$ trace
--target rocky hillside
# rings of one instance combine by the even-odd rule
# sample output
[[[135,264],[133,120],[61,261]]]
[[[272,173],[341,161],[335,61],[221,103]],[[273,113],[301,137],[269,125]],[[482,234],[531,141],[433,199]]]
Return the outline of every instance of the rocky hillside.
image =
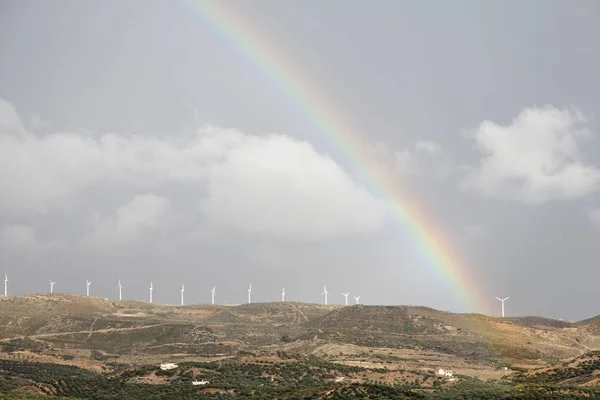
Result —
[[[581,321],[574,324],[577,328],[582,329],[592,334],[596,335],[600,335],[600,316],[597,316],[592,318]]]
[[[203,358],[227,357],[244,352],[286,352],[326,354],[340,362],[354,362],[367,353],[381,362],[396,362],[400,359],[438,363],[442,360],[473,365],[517,363],[543,364],[578,356],[591,350],[600,349],[600,333],[596,319],[574,323],[536,317],[512,318],[497,318],[476,314],[455,314],[424,307],[400,306],[328,306],[292,302],[247,304],[238,306],[210,305],[173,306],[134,301],[110,301],[95,297],[59,294],[40,294],[27,296],[0,298],[0,343],[4,352],[27,351],[30,357],[57,354],[78,357],[110,358],[124,362],[145,358],[162,359],[173,357]]]

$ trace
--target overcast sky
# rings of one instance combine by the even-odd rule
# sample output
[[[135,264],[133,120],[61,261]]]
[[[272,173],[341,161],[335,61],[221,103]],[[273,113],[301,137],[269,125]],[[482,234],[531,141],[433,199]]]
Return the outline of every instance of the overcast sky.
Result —
[[[115,299],[118,277],[123,281],[125,298],[147,300],[150,280],[154,283],[154,301],[178,304],[180,283],[186,283],[186,302],[209,302],[212,285],[217,286],[217,303],[244,303],[251,282],[254,301],[276,301],[283,286],[288,300],[320,302],[323,284],[327,284],[332,304],[344,302],[341,292],[349,291],[365,304],[419,304],[452,311],[466,311],[452,281],[443,277],[429,259],[420,256],[406,228],[389,214],[386,203],[368,188],[339,147],[334,149],[305,112],[201,18],[189,1],[70,1],[0,0],[0,269],[9,275],[9,295],[48,291],[51,277],[58,292],[85,293],[85,279],[92,280],[91,294]],[[596,1],[351,1],[220,0],[211,3],[259,28],[267,41],[308,77],[321,94],[352,119],[374,157],[367,169],[386,168],[449,240],[464,268],[487,297],[472,304],[475,311],[499,313],[500,303],[493,296],[510,297],[506,304],[507,315],[541,315],[575,320],[599,315],[600,283],[600,123],[600,4]]]

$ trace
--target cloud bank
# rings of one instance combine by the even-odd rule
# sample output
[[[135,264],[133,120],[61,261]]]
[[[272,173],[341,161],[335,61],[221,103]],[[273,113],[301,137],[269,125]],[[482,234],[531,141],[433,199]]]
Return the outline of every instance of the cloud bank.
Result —
[[[586,195],[597,190],[600,183],[600,169],[587,163],[579,144],[590,137],[590,132],[582,126],[588,120],[576,109],[560,109],[550,106],[540,108],[534,107],[525,109],[508,125],[500,125],[491,121],[484,121],[471,133],[470,138],[474,143],[474,147],[481,155],[479,166],[471,167],[463,182],[463,187],[485,196],[513,200],[527,203],[538,204],[553,200],[572,199]]]
[[[374,232],[381,228],[385,219],[383,206],[328,156],[318,153],[310,144],[282,135],[254,136],[235,130],[205,125],[197,131],[165,135],[129,135],[110,133],[96,135],[74,132],[57,132],[38,134],[27,131],[12,104],[2,101],[0,105],[0,179],[4,186],[0,196],[0,218],[6,221],[17,220],[37,221],[59,212],[68,215],[84,215],[82,242],[102,246],[132,243],[169,227],[181,226],[197,230],[181,221],[202,221],[204,228],[214,227],[256,235],[295,240],[317,240]],[[34,242],[36,228],[34,224],[3,229],[3,233],[22,243]]]

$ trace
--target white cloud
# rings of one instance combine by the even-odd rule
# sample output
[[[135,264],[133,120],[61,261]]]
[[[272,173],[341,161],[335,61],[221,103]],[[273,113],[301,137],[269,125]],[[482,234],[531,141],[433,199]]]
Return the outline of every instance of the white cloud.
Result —
[[[30,226],[22,224],[8,224],[0,227],[0,247],[3,253],[8,252],[27,252],[49,250],[55,243],[39,240],[36,229]]]
[[[330,158],[320,155],[307,143],[301,143],[286,137],[273,135],[264,138],[250,137],[232,147],[224,161],[210,170],[207,186],[209,196],[202,202],[201,209],[209,220],[228,225],[249,232],[318,239],[352,233],[377,230],[382,224],[384,211],[382,205],[371,197],[365,189],[358,185]]]
[[[415,149],[433,154],[439,154],[442,150],[441,146],[433,142],[429,141],[418,141],[415,145]]]
[[[394,171],[393,172],[402,174],[413,175],[418,172],[418,166],[416,158],[410,150],[406,149],[394,149],[384,142],[380,141],[376,141],[372,146],[370,151],[373,156],[373,161],[382,164],[378,166]]]
[[[371,152],[374,157],[383,167],[396,173],[407,176],[428,175],[442,179],[448,176],[452,169],[450,160],[445,157],[442,147],[436,143],[429,141],[418,141],[412,146],[406,148],[394,149],[384,142],[378,141],[371,147]]]
[[[30,120],[30,126],[34,129],[51,128],[50,124],[42,120],[40,116],[37,114],[32,114]]]
[[[487,233],[487,229],[485,227],[478,225],[467,225],[463,227],[464,233],[465,236],[468,241],[474,241],[478,239]]]
[[[599,229],[600,229],[600,209],[597,208],[587,209],[588,216],[593,226]]]
[[[0,195],[0,217],[34,217],[60,211],[68,214],[74,210],[92,213],[99,209],[105,209],[110,200],[82,198],[86,191],[100,185],[110,193],[112,187],[133,195],[140,192],[157,193],[135,197],[130,204],[122,206],[110,217],[97,215],[89,226],[92,230],[86,241],[90,243],[126,242],[172,218],[171,196],[168,188],[175,184],[185,188],[186,196],[197,196],[184,203],[200,205],[200,209],[191,206],[176,212],[200,215],[213,224],[255,233],[297,238],[321,238],[364,232],[372,232],[383,225],[384,213],[382,205],[328,157],[318,153],[309,144],[282,135],[254,136],[235,130],[204,126],[196,132],[156,136],[54,132],[37,135],[23,130],[20,119],[10,104],[0,102],[0,180],[4,183]]]
[[[0,132],[14,134],[22,134],[26,131],[22,122],[22,121],[13,105],[9,103],[2,99],[0,99]]]
[[[3,189],[0,195],[0,214],[23,215],[33,212],[44,212],[50,207],[60,206],[61,202],[71,200],[67,197],[76,189],[96,179],[102,171],[99,167],[94,142],[79,135],[62,133],[38,138],[32,135],[18,137],[0,131],[0,179],[3,183]]]
[[[551,200],[577,198],[597,190],[600,182],[600,172],[595,166],[586,164],[579,147],[579,141],[588,138],[591,134],[581,126],[587,121],[578,110],[560,109],[548,106],[541,108],[528,108],[521,112],[509,125],[503,126],[490,121],[484,121],[473,133],[471,137],[475,142],[475,148],[483,155],[479,167],[469,169],[463,183],[464,187],[486,196],[508,199],[530,203],[541,203]]]
[[[90,224],[92,228],[90,234],[84,238],[84,243],[100,247],[112,245],[127,245],[143,239],[149,235],[166,226],[169,221],[174,218],[170,215],[171,209],[171,203],[169,199],[149,193],[147,194],[138,194],[128,203],[119,207],[116,211],[114,215],[104,218],[95,213]]]

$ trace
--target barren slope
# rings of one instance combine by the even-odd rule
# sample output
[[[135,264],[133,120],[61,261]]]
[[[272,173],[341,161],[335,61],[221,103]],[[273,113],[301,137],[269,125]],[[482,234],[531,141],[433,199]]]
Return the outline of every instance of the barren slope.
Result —
[[[595,319],[573,324],[567,322],[535,317],[513,318],[496,318],[478,314],[455,314],[424,307],[402,306],[328,306],[292,302],[247,304],[236,306],[206,305],[175,306],[133,301],[108,301],[96,297],[56,294],[0,298],[0,338],[6,351],[29,349],[40,354],[61,354],[114,356],[123,362],[139,357],[169,357],[177,354],[183,357],[221,357],[236,354],[240,351],[273,353],[279,351],[329,353],[336,348],[347,356],[365,354],[388,354],[388,358],[398,360],[408,357],[415,360],[460,359],[472,364],[509,363],[545,363],[576,356],[600,348],[600,336]]]

